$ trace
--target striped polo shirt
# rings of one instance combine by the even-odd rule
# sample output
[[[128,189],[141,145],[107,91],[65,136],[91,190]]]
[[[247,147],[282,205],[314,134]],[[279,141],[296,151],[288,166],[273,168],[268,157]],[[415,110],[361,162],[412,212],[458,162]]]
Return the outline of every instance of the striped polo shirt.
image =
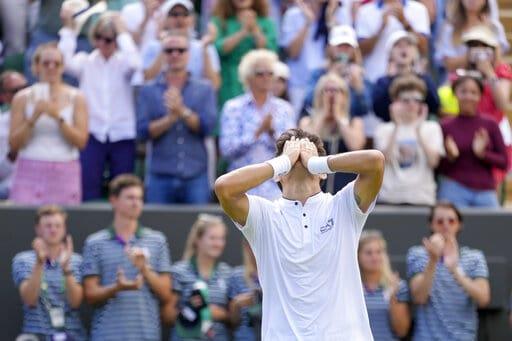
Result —
[[[42,286],[46,286],[47,290],[42,291],[36,307],[29,307],[23,303],[23,325],[22,329],[23,333],[27,333],[45,335],[50,340],[50,336],[58,331],[52,328],[48,311],[43,304],[43,299],[47,301],[52,307],[64,307],[65,313],[65,331],[76,340],[86,340],[86,333],[81,322],[78,309],[72,309],[69,305],[65,297],[65,279],[59,262],[48,262],[45,263],[42,281]],[[12,274],[14,282],[18,289],[23,281],[29,278],[37,261],[35,251],[31,250],[19,253],[13,258],[12,265]],[[77,254],[73,254],[70,263],[70,267],[76,282],[81,283],[81,276],[80,267],[82,263],[82,257]]]
[[[194,283],[199,280],[203,281],[208,285],[209,299],[208,303],[218,305],[228,310],[227,282],[231,274],[231,270],[230,266],[223,262],[218,262],[208,280],[201,277],[198,272],[192,261],[181,261],[174,264],[172,268],[173,289],[179,296],[179,309],[181,310],[189,299],[192,292]],[[227,328],[225,324],[220,322],[213,322],[213,339],[207,339],[211,341],[225,341],[229,340],[229,336]],[[184,340],[177,335],[176,330],[173,329],[171,335],[171,341],[192,341],[198,339],[188,339]]]
[[[121,340],[125,341],[132,340],[160,340],[161,334],[159,308],[159,302],[146,282],[140,290],[120,291],[105,303],[94,310],[91,328],[91,340]],[[139,272],[130,261],[125,251],[126,244],[117,237],[112,227],[93,234],[87,238],[84,248],[82,271],[84,278],[88,276],[99,276],[101,286],[108,286],[116,283],[116,274],[119,268],[123,269],[126,279],[133,280]],[[170,273],[171,268],[170,263],[169,249],[166,238],[161,232],[139,226],[134,237],[127,244],[132,247],[139,247],[145,249],[149,256],[149,263],[153,270],[159,273]]]
[[[371,290],[364,285],[364,294],[366,306],[368,313],[370,325],[374,340],[379,341],[390,341],[399,340],[392,330],[389,312],[389,308],[390,296],[384,287],[381,286],[375,290]],[[408,287],[406,281],[400,280],[399,287],[396,297],[399,302],[406,303],[410,301]]]
[[[261,289],[259,284],[254,283],[254,288],[249,288],[249,287],[245,278],[245,271],[243,266],[239,266],[234,269],[228,281],[228,299],[231,300],[239,294],[252,292],[255,288]],[[256,334],[260,334],[260,330],[256,332],[251,325],[248,306],[241,309],[241,316],[240,323],[234,331],[234,341],[256,341]],[[257,327],[261,328],[261,324]]]
[[[415,328],[412,340],[421,341],[442,341],[475,340],[477,335],[478,319],[476,305],[469,296],[453,277],[443,263],[439,262],[436,268],[428,304],[417,306],[415,317]],[[483,253],[479,250],[471,249],[467,247],[461,247],[459,251],[459,265],[467,276],[473,279],[478,278],[488,278],[488,267]],[[423,246],[415,246],[409,249],[407,256],[407,276],[409,280],[415,275],[424,271],[429,259],[428,253]]]

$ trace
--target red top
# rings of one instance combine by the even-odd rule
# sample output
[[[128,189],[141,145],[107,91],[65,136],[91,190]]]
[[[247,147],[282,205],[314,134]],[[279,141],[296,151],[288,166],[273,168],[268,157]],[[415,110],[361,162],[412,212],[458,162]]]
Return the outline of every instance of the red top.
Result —
[[[493,167],[495,167],[506,170],[508,161],[506,150],[501,133],[497,124],[494,120],[478,115],[470,116],[459,115],[453,118],[447,118],[440,122],[445,139],[448,135],[452,136],[459,150],[459,156],[455,161],[450,161],[446,158],[442,158],[439,168],[439,173],[462,184],[463,185],[475,190],[490,190],[495,189],[495,182],[492,171]],[[481,127],[485,128],[488,133],[490,141],[483,159],[479,159],[472,151],[472,142],[475,134]]]
[[[486,83],[484,87],[484,91],[481,98],[478,108],[479,113],[487,117],[489,117],[499,124],[499,122],[504,118],[504,114],[501,110],[497,108],[492,94],[492,88],[490,84]],[[503,63],[496,65],[495,70],[496,76],[500,79],[512,80],[512,69],[509,64]]]

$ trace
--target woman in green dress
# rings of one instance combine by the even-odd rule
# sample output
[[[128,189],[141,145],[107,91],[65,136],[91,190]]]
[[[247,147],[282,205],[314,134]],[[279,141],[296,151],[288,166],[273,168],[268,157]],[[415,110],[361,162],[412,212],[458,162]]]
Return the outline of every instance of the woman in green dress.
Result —
[[[248,52],[253,49],[260,48],[266,48],[275,51],[277,50],[277,40],[274,24],[268,16],[268,2],[265,0],[217,0],[213,13],[212,22],[216,32],[215,45],[219,53],[221,64],[221,74],[222,82],[219,92],[219,105],[222,106],[228,100],[243,93],[243,88],[241,83],[238,78],[238,66],[242,57]]]

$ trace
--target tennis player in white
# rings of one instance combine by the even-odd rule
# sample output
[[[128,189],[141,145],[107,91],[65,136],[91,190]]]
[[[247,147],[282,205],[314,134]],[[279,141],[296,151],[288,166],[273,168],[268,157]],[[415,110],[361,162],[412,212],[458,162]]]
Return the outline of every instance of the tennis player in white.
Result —
[[[262,337],[263,341],[294,341],[298,340],[317,341],[373,341],[367,314],[357,260],[357,246],[361,231],[381,186],[384,168],[384,157],[379,151],[369,150],[345,153],[327,156],[320,139],[299,129],[291,129],[282,134],[276,142],[278,157],[265,162],[240,168],[218,178],[215,184],[215,191],[225,212],[233,219],[252,247],[257,262],[259,278],[263,293]],[[358,174],[357,179],[334,195],[322,192],[319,181],[334,172],[350,172]],[[279,180],[282,187],[282,198],[273,202],[245,193],[250,189],[272,178]]]

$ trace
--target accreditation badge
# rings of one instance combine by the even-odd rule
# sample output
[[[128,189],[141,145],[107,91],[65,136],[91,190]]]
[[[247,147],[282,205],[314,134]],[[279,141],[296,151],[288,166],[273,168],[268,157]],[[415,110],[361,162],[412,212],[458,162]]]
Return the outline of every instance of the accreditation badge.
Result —
[[[57,329],[63,329],[65,325],[65,316],[64,309],[61,307],[53,307],[49,309],[49,312],[52,328]]]

